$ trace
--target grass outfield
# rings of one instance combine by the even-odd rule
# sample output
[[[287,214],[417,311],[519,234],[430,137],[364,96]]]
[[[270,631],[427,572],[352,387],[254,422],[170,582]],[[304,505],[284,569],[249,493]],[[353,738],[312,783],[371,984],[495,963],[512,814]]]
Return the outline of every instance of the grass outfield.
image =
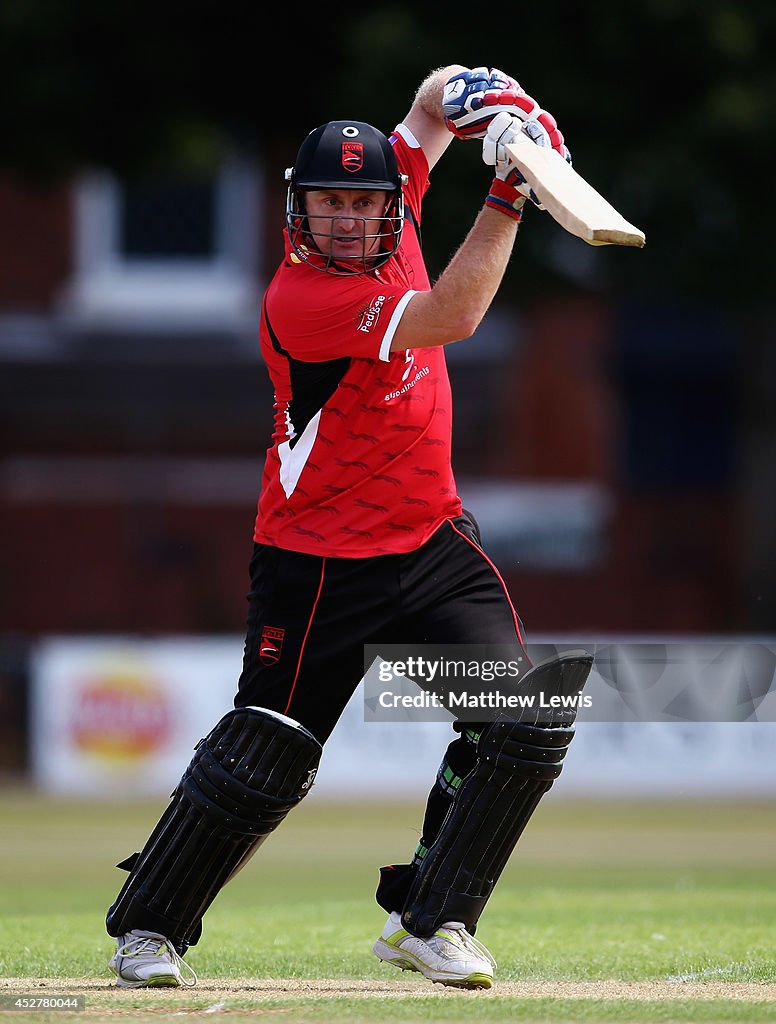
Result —
[[[87,1010],[63,1019],[158,1021],[161,1015],[212,1015],[216,1020],[309,1021],[776,1021],[776,805],[721,801],[668,804],[580,803],[550,795],[537,810],[481,921],[478,933],[499,961],[495,988],[488,992],[457,992],[398,971],[374,959],[370,948],[385,919],[373,896],[379,864],[407,860],[415,844],[422,808],[419,803],[337,803],[311,795],[267,842],[247,868],[224,890],[206,918],[203,939],[186,957],[201,977],[194,990],[117,991],[105,966],[115,946],[104,930],[104,914],[125,875],[111,866],[141,845],[164,802],[118,805],[53,800],[7,788],[0,797],[0,998],[21,994],[86,996]],[[42,1022],[53,1014],[4,1012],[0,1018]]]

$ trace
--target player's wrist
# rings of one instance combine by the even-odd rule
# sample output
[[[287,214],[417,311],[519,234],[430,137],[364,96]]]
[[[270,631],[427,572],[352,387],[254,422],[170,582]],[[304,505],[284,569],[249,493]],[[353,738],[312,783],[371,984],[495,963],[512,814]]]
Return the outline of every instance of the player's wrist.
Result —
[[[494,177],[484,204],[510,217],[517,222],[521,221],[526,198],[519,190],[498,177]]]

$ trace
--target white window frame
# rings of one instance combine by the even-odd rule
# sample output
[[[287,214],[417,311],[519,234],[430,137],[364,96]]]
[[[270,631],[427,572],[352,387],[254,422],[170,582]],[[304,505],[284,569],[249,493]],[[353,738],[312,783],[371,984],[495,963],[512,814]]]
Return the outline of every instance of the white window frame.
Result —
[[[214,254],[211,258],[163,258],[127,257],[119,248],[122,193],[121,181],[108,171],[96,170],[83,174],[74,184],[74,275],[61,296],[58,313],[71,328],[127,332],[158,331],[195,332],[255,329],[260,288],[259,239],[263,232],[261,209],[262,178],[259,164],[233,155],[225,160],[215,179]]]

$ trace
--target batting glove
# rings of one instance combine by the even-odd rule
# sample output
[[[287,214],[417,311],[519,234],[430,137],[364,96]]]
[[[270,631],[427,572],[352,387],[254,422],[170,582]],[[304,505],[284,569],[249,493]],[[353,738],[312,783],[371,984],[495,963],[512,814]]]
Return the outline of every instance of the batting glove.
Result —
[[[535,101],[528,97],[514,79],[495,68],[479,67],[458,74],[449,79],[443,90],[442,109],[446,126],[457,137],[463,139],[480,139],[485,137],[489,124],[499,112],[506,111],[525,118],[535,109],[539,109]]]
[[[515,137],[511,129],[507,128],[502,130],[495,140],[487,136],[483,144],[483,150],[488,146],[488,157],[492,149],[494,158],[491,162],[482,152],[486,163],[493,162],[495,175],[485,202],[486,206],[496,209],[518,221],[522,219],[523,207],[528,196],[523,190],[526,181],[507,155],[504,145]],[[506,114],[510,124],[518,120]],[[508,137],[502,142],[498,142],[506,133]],[[493,123],[500,127],[495,118]]]
[[[511,161],[505,147],[514,141],[522,132],[538,145],[555,149],[570,163],[571,157],[553,115],[539,109],[537,117],[524,120],[505,112],[499,113],[491,122],[483,142],[483,159],[486,164],[496,168],[496,180],[502,180],[540,209],[545,209],[540,201],[517,168]]]

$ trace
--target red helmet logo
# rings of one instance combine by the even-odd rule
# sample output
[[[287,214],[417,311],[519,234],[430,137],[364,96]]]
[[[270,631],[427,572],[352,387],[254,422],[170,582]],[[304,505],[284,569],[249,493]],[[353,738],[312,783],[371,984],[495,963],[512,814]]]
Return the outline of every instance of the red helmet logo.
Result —
[[[362,143],[358,142],[342,142],[342,165],[345,170],[351,173],[357,173],[363,168],[364,148]]]

